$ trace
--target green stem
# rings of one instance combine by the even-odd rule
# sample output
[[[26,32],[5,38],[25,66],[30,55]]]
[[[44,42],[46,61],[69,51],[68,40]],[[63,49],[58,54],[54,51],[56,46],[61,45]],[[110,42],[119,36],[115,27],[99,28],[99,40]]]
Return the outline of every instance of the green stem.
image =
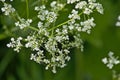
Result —
[[[29,9],[28,0],[26,0],[26,6],[27,18],[29,18]]]
[[[17,20],[16,15],[15,17],[12,13],[11,16],[16,22]]]
[[[69,19],[71,20],[68,20],[52,28],[47,31],[50,31],[62,26],[62,25],[66,24],[74,19]],[[78,15],[82,15],[82,11],[81,13]]]
[[[86,20],[86,15],[84,13],[84,20]]]
[[[26,28],[29,28],[35,31],[39,31],[37,28],[30,26]]]
[[[59,27],[63,25],[69,23],[67,22],[72,21],[72,19],[69,20],[64,22],[48,30],[50,31]]]

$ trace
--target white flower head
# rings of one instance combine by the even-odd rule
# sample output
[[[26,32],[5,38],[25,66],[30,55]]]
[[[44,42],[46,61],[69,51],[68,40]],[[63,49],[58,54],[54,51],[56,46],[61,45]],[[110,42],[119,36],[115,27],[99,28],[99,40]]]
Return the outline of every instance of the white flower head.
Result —
[[[80,2],[76,4],[75,8],[78,9],[82,9],[86,8],[87,4],[87,2],[85,1],[80,1]]]
[[[67,3],[60,3],[60,1],[53,1],[50,3],[50,7],[46,4],[34,7],[34,8],[37,13],[34,19],[25,18],[20,18],[22,17],[15,14],[15,19],[16,17],[18,21],[15,22],[15,26],[20,27],[17,29],[20,29],[22,31],[30,32],[30,35],[29,33],[25,34],[26,38],[18,37],[17,39],[13,38],[11,38],[11,41],[7,46],[14,49],[14,51],[20,52],[18,51],[23,47],[28,48],[30,49],[32,53],[31,52],[30,60],[32,60],[38,63],[39,64],[43,64],[45,65],[45,69],[47,70],[50,68],[52,68],[52,72],[55,73],[57,72],[57,68],[62,68],[66,66],[68,61],[71,59],[70,54],[70,49],[75,48],[80,48],[82,52],[83,50],[83,42],[80,34],[81,32],[90,33],[92,28],[97,24],[94,23],[94,19],[91,14],[92,13],[97,10],[100,13],[102,13],[102,9],[100,4],[96,3],[96,0],[90,0],[86,1],[82,0],[83,1],[77,0],[67,0]],[[73,5],[75,5],[71,12],[68,16],[67,21],[63,22],[62,21],[66,20],[64,16],[61,14],[60,10],[62,10],[66,4]],[[10,5],[4,2],[6,1],[4,0],[0,0],[4,4],[5,4],[2,10],[5,14],[6,15],[8,15],[15,12],[14,8]],[[112,57],[109,58],[112,58],[112,61],[107,58],[106,57],[103,61],[107,66],[111,68],[113,67],[113,63],[118,65],[119,61],[118,61]],[[34,21],[32,20],[36,20],[34,24],[30,24]],[[63,19],[61,20],[59,22],[59,19]],[[24,28],[28,28],[24,30],[23,31]],[[63,9],[66,10],[68,9]],[[35,18],[37,17],[38,19]],[[36,23],[37,21],[37,25]]]
[[[76,19],[80,20],[80,15],[79,17],[78,10],[77,12],[74,8],[71,13],[73,14],[69,14],[68,18],[72,19]]]
[[[85,9],[83,13],[89,15],[90,15],[90,13],[94,12],[90,9],[89,8],[85,8]]]
[[[57,2],[55,1],[54,1],[49,5],[52,7],[56,7]]]
[[[83,25],[82,31],[84,32],[88,32],[86,33],[90,34],[90,31],[93,26],[94,28],[96,24],[94,22],[94,18],[92,16],[92,18],[80,23],[81,25],[82,27]]]
[[[19,20],[21,21],[15,22],[15,26],[17,26],[21,29],[24,29],[25,27],[29,27],[32,22],[32,19],[28,19],[26,20],[22,18],[22,19]]]
[[[109,63],[108,62],[108,61],[106,57],[102,59],[102,62],[105,64]]]
[[[102,59],[102,61],[105,65],[106,63],[106,66],[110,69],[111,69],[115,66],[113,65],[116,65],[120,63],[120,60],[118,60],[118,57],[114,57],[114,53],[110,51],[108,54],[108,58],[106,57]]]
[[[97,4],[96,8],[99,13],[102,14],[103,14],[104,10],[103,9],[102,4],[98,3]]]
[[[8,47],[11,48],[9,47],[14,48],[14,51],[19,52],[19,51],[23,45],[22,46],[21,41],[23,38],[22,37],[18,37],[16,41],[14,38],[11,38],[11,41],[8,45],[7,43],[7,47]]]
[[[15,10],[12,6],[12,5],[5,3],[4,2],[4,7],[1,8],[2,12],[4,12],[5,15],[10,15],[10,14],[15,12]]]

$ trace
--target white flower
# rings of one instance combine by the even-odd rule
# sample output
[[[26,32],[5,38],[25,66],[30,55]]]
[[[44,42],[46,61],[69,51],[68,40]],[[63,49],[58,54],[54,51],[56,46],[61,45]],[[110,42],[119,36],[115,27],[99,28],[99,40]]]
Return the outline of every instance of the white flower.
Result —
[[[90,2],[89,4],[89,8],[93,10],[94,9],[96,8],[97,4],[98,3],[94,3]]]
[[[96,8],[99,13],[102,14],[103,14],[103,9],[102,4],[97,3],[97,4]]]
[[[50,10],[54,11],[58,12],[58,11],[62,10],[62,9],[64,6],[65,5],[58,2],[60,1],[54,1],[50,3],[50,6],[53,8]]]
[[[11,48],[9,47],[14,48],[14,51],[19,52],[19,51],[23,45],[21,43],[22,37],[18,37],[16,41],[15,40],[14,38],[11,38],[11,41],[8,45],[7,43],[7,47],[8,47]]]
[[[116,26],[120,26],[120,22],[118,22],[117,21]]]
[[[38,15],[37,15],[40,20],[43,21],[48,21],[47,27],[48,25],[48,24],[52,23],[57,19],[57,15],[55,11],[51,11],[45,10],[45,6],[43,5],[44,6],[41,6],[37,7],[39,6],[35,7],[36,12],[37,11],[38,11]],[[52,7],[54,3],[55,5],[55,2],[51,3]],[[54,7],[53,6],[53,8],[54,8]]]
[[[26,36],[28,37],[24,40],[28,42],[25,44],[26,49],[27,48],[30,48],[34,51],[39,51],[39,47],[40,43],[39,44],[35,36],[34,35],[32,36]]]
[[[43,6],[35,6],[35,8],[33,8],[37,11],[40,11],[45,9],[46,8],[45,5],[41,5]]]
[[[107,64],[107,67],[110,69],[112,69],[114,65],[112,63],[108,63],[110,64]]]
[[[52,72],[55,73],[56,73],[56,66],[53,66]]]
[[[109,63],[108,62],[108,61],[106,57],[102,59],[102,62],[105,64]]]
[[[17,22],[16,21],[15,26],[17,26],[21,29],[25,29],[23,28],[28,27],[30,26],[30,23],[32,23],[32,19],[28,19],[26,20],[22,18],[23,19],[19,19],[21,20]]]
[[[75,7],[77,9],[82,9],[86,7],[87,3],[86,1],[82,1],[78,3],[77,3]]]
[[[32,54],[31,55],[30,60],[34,60],[35,62],[36,56],[37,55]]]
[[[81,20],[80,19],[80,15],[79,17],[78,11],[77,11],[73,9],[71,13],[73,14],[69,14],[68,18],[75,19]]]
[[[78,1],[81,1],[79,0],[67,0],[67,4],[72,4]]]
[[[40,28],[44,25],[43,24],[42,22],[38,22],[38,28]]]
[[[57,18],[57,14],[54,12],[49,12],[46,17],[47,21],[51,23],[55,21]]]
[[[102,61],[105,65],[106,63],[106,66],[110,69],[111,69],[115,66],[113,65],[116,65],[120,63],[120,60],[118,60],[118,57],[114,57],[113,55],[115,54],[113,52],[109,52],[108,54],[108,58],[106,57],[102,59]]]
[[[90,13],[94,12],[90,9],[89,8],[85,8],[85,9],[83,13],[89,15],[90,15]]]
[[[83,25],[82,31],[85,32],[87,31],[88,35],[90,32],[91,28],[95,26],[96,24],[93,22],[94,20],[93,16],[92,18],[80,23],[81,25],[82,27]]]
[[[57,3],[58,2],[54,1],[49,5],[52,7],[57,7],[55,6]]]
[[[33,60],[40,64],[41,63],[43,62],[44,54],[43,56],[43,51],[40,50],[36,53],[38,54],[31,54],[30,60]]]
[[[12,5],[4,3],[4,7],[1,8],[2,12],[4,12],[5,15],[8,15],[15,12],[15,10],[12,6]]]

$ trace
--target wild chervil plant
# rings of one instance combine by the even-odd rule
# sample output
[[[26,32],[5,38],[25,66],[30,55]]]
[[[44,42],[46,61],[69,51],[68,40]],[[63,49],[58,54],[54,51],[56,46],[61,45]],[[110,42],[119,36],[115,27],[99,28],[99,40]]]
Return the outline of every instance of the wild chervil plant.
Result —
[[[81,48],[81,50],[83,50],[83,46],[82,44],[83,42],[81,37],[81,33],[84,32],[90,34],[92,28],[95,27],[96,24],[94,22],[94,17],[92,17],[92,14],[96,12],[103,14],[103,9],[102,5],[94,0],[67,0],[66,3],[60,3],[60,1],[52,1],[50,4],[50,8],[47,7],[46,4],[40,5],[41,6],[36,6],[34,9],[37,13],[36,17],[40,20],[37,22],[37,26],[35,25],[31,25],[32,21],[33,22],[35,21],[32,19],[26,18],[28,19],[23,18],[18,14],[16,9],[12,7],[12,5],[8,3],[4,0],[0,0],[3,4],[3,6],[1,9],[4,14],[4,15],[8,16],[12,16],[11,15],[15,17],[17,21],[15,23],[15,27],[19,27],[20,30],[28,29],[32,31],[32,33],[31,33],[25,37],[11,38],[11,41],[8,45],[7,43],[7,47],[12,48],[17,52],[19,53],[19,52],[22,48],[23,47],[28,48],[32,51],[30,59],[40,64],[42,64],[41,63],[46,65],[45,69],[48,70],[46,69],[52,68],[52,72],[55,73],[56,73],[56,68],[58,67],[62,68],[66,66],[66,62],[70,60],[70,55],[69,57],[70,51],[70,49],[74,48]],[[66,9],[66,5],[74,5],[74,7],[68,15],[68,20],[64,22],[57,25],[56,26],[56,21],[60,19],[58,18],[59,14],[59,11],[62,11],[65,7]],[[28,4],[28,0],[26,0],[27,8],[27,16],[29,15]]]

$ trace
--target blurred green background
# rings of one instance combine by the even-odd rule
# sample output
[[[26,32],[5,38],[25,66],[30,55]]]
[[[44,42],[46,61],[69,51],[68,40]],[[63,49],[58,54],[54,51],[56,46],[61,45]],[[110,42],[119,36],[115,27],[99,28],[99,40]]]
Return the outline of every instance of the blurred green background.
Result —
[[[62,69],[58,69],[58,72],[55,74],[48,70],[48,71],[45,70],[43,65],[40,65],[34,62],[29,60],[30,55],[28,53],[29,50],[24,49],[19,53],[14,52],[13,50],[6,47],[6,44],[9,43],[10,39],[10,36],[12,36],[12,30],[13,32],[16,30],[13,25],[13,20],[12,22],[11,18],[3,16],[3,14],[4,13],[0,12],[0,80],[112,80],[112,71],[107,68],[106,67],[100,60],[106,56],[107,56],[108,52],[111,51],[115,52],[115,56],[116,55],[120,56],[120,27],[116,27],[115,24],[117,20],[118,15],[120,15],[120,0],[96,0],[103,4],[104,10],[104,15],[99,15],[98,13],[94,14],[96,25],[97,26],[93,29],[91,34],[90,35],[86,34],[82,34],[82,35],[84,42],[84,52],[82,52],[78,49],[73,49],[71,53],[71,58],[72,58],[66,67]],[[25,5],[25,4],[24,0],[22,3],[20,0],[14,0],[14,2],[12,2],[13,6],[17,9],[19,14],[24,17],[26,13],[24,9]],[[33,14],[35,14],[32,8],[33,5],[31,4],[36,4],[34,0],[29,0],[30,8],[30,17],[33,17]],[[118,66],[113,69],[116,69],[120,74],[120,66]],[[2,7],[2,3],[0,3],[0,7]],[[20,35],[21,34],[15,33],[16,34]],[[53,0],[49,0],[51,1]]]

